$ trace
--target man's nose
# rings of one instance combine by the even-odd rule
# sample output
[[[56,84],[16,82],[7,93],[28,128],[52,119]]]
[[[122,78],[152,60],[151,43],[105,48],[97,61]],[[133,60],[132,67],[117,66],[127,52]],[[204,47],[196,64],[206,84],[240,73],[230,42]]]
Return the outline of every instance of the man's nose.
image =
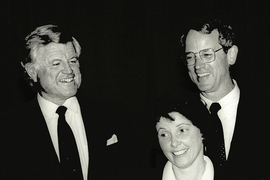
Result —
[[[197,56],[196,54],[195,59],[195,68],[198,69],[199,69],[205,66],[205,63],[198,54]]]
[[[71,65],[67,62],[64,64],[63,73],[67,74],[71,74],[73,71]]]

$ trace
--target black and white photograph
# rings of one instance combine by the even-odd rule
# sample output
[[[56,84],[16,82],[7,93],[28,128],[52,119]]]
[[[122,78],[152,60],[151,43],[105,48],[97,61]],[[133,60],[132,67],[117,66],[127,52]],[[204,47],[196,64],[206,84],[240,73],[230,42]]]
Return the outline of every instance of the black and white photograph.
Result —
[[[268,117],[270,96],[269,73],[270,62],[269,57],[270,1],[236,1],[134,0],[53,0],[7,0],[1,2],[0,11],[1,55],[2,67],[0,113],[1,120],[0,133],[0,179],[7,180],[128,180],[269,180],[270,158]]]

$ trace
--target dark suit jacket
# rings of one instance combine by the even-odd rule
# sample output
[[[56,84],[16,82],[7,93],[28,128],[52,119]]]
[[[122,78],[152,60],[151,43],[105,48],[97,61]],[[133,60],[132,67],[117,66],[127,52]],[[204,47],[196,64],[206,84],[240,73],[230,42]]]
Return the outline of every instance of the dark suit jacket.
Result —
[[[247,91],[247,88],[240,87],[240,98],[238,106],[237,113],[236,122],[230,150],[227,162],[222,172],[216,176],[217,180],[221,179],[225,179],[232,180],[237,179],[254,180],[269,179],[265,173],[264,169],[269,169],[269,148],[267,134],[267,129],[268,124],[266,120],[269,117],[267,107],[268,105],[264,102],[265,98],[260,96],[260,94],[254,94],[255,91]]]
[[[128,125],[129,122],[124,109],[120,106],[104,102],[91,101],[84,98],[80,99],[78,98],[80,105],[88,141],[89,155],[90,158],[89,165],[88,179],[127,179],[131,174],[138,173],[135,169],[139,166],[132,157],[131,139],[133,134],[131,129]],[[14,139],[10,140],[8,156],[13,158],[7,160],[9,165],[6,172],[5,177],[7,179],[42,179],[55,180],[68,179],[60,169],[57,156],[54,149],[45,120],[42,114],[36,98],[29,102],[28,102],[14,112],[16,115],[12,121],[15,122],[11,128],[14,130],[14,124],[16,130],[11,133],[15,132]],[[113,134],[117,135],[119,142],[106,147],[107,140],[110,139]]]
[[[267,115],[267,105],[262,101],[266,100],[263,94],[259,94],[257,90],[253,91],[251,87],[242,86],[238,83],[240,90],[240,98],[237,111],[236,122],[233,136],[231,144],[230,150],[227,161],[224,167],[219,170],[215,168],[215,180],[237,180],[241,179],[250,180],[255,180],[268,179],[264,171],[265,168],[269,169],[269,164],[266,168],[266,165],[269,161],[269,154],[267,140],[266,130],[267,124],[265,120],[268,116]],[[211,158],[211,154],[207,155]]]

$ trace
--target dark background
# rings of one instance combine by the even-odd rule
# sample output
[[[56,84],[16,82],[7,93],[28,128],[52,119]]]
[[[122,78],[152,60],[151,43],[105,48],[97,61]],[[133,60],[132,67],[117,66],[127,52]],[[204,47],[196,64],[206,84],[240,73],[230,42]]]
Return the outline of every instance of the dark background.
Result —
[[[137,136],[142,139],[147,135],[147,126],[153,116],[154,106],[159,99],[172,99],[184,96],[186,90],[192,89],[190,81],[185,69],[182,65],[179,58],[180,39],[183,29],[190,19],[199,18],[206,15],[224,17],[230,21],[236,32],[239,51],[237,63],[231,69],[233,75],[236,79],[240,79],[248,85],[257,88],[260,93],[263,89],[266,93],[268,88],[269,50],[269,24],[270,20],[269,1],[247,1],[242,3],[235,1],[207,1],[133,0],[95,0],[81,1],[75,0],[55,1],[41,1],[7,0],[1,3],[0,25],[1,41],[1,99],[0,104],[1,111],[11,108],[16,104],[24,102],[33,96],[29,88],[22,79],[20,69],[20,62],[23,58],[24,38],[39,25],[54,24],[68,28],[80,43],[82,47],[82,54],[80,59],[83,81],[80,91],[86,95],[99,99],[122,101],[130,115],[131,125],[137,127]]]

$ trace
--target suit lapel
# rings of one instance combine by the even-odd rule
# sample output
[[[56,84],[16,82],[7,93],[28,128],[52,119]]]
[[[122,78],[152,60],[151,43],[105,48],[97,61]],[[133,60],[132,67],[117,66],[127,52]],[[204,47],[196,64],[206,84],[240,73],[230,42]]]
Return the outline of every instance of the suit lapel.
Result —
[[[37,134],[35,135],[38,136],[33,139],[40,139],[37,141],[35,141],[37,149],[38,148],[41,148],[36,150],[38,151],[41,150],[42,153],[44,153],[43,157],[45,157],[49,159],[48,162],[53,162],[58,163],[58,158],[55,151],[46,123],[40,108],[38,103],[36,99],[33,103],[32,109],[33,108],[34,108],[31,119],[34,129],[35,132],[32,134]],[[47,161],[47,159],[44,160]]]
[[[263,110],[262,106],[263,105],[259,103],[261,99],[253,93],[258,91],[253,91],[243,88],[241,92],[237,113],[236,122],[229,155],[227,167],[229,174],[234,175],[241,175],[242,179],[246,176],[250,179],[259,179],[262,173],[260,171],[262,170],[261,163],[262,159],[261,157],[265,155],[264,149],[266,144],[264,138],[265,129],[264,120],[267,115],[267,110]]]

